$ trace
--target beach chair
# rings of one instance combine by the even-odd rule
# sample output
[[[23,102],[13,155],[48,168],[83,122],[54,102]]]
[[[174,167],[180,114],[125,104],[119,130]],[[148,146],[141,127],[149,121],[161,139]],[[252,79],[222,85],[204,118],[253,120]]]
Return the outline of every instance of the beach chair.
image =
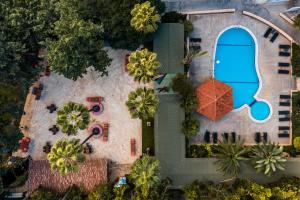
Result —
[[[289,70],[283,70],[279,69],[278,72],[278,74],[289,74]]]
[[[235,132],[231,132],[232,143],[235,143],[236,141],[236,133]]]
[[[109,124],[108,123],[104,123],[103,128],[103,141],[106,142],[108,141],[108,134]]]
[[[206,143],[210,143],[210,132],[208,131],[206,131],[204,135],[204,140]]]
[[[290,113],[290,111],[286,110],[282,111],[278,111],[278,114],[281,115],[289,115]]]
[[[93,97],[87,97],[86,100],[87,102],[94,103],[100,103],[105,99],[103,97],[99,96],[95,96]]]
[[[284,45],[280,44],[279,47],[281,49],[290,49],[292,47],[289,45]]]
[[[279,102],[279,106],[290,106],[290,102]]]
[[[290,137],[289,133],[279,133],[278,136],[280,138],[289,138]]]
[[[284,52],[280,51],[279,54],[279,56],[288,57],[290,56],[290,52]]]
[[[270,41],[271,42],[273,43],[277,38],[279,34],[278,32],[275,32],[271,38]]]
[[[286,63],[280,62],[278,64],[279,67],[290,67],[290,63]]]
[[[134,138],[133,137],[130,141],[131,149],[131,156],[135,156],[136,154],[136,142]]]
[[[269,38],[268,37],[272,31],[273,29],[272,28],[268,28],[265,33],[264,36],[265,38]]]
[[[291,99],[291,95],[280,95],[280,99]]]
[[[280,126],[279,125],[278,130],[285,131],[291,130],[290,129],[290,127],[288,126]]]
[[[290,117],[286,117],[282,118],[279,118],[279,122],[283,122],[290,121]]]
[[[226,131],[223,135],[223,139],[224,141],[228,141],[229,137],[229,135]]]
[[[261,141],[261,133],[260,132],[256,132],[255,135],[255,141],[256,143],[260,143]]]
[[[268,133],[267,132],[263,132],[263,142],[266,143],[267,143],[268,139]]]
[[[216,144],[218,143],[218,134],[219,133],[215,132],[213,134],[213,143]]]

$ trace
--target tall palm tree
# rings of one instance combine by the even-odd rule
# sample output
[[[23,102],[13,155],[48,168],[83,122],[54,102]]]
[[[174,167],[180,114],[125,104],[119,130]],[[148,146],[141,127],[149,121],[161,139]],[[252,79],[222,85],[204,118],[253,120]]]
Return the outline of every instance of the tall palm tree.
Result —
[[[84,106],[84,105],[72,102],[69,102],[60,109],[57,113],[57,124],[59,124],[62,128],[62,132],[65,133],[74,135],[77,133],[78,129],[82,130],[87,128],[89,122],[89,118],[90,118],[88,109]]]
[[[79,167],[79,163],[83,162],[85,159],[83,152],[83,147],[80,143],[80,140],[76,139],[68,140],[62,139],[55,143],[51,149],[50,153],[47,155],[47,159],[49,160],[52,171],[56,171],[63,175],[67,174],[71,172],[75,172],[78,171]]]
[[[143,199],[147,199],[149,196],[151,191],[155,189],[159,186],[160,182],[160,177],[159,179],[160,174],[159,167],[159,161],[156,159],[147,155],[143,155],[143,157],[135,161],[131,169],[130,178],[133,182],[137,190],[138,193],[139,191]]]
[[[269,142],[270,143],[266,143],[258,145],[252,147],[251,151],[253,155],[252,157],[255,163],[255,167],[257,171],[258,172],[262,172],[266,175],[269,176],[274,173],[275,173],[277,169],[284,171],[285,167],[284,163],[286,162],[286,158],[283,157],[283,146],[280,146],[277,144]]]
[[[157,59],[157,55],[155,53],[151,52],[146,49],[142,49],[144,50],[138,50],[134,52],[131,53],[128,59],[129,63],[127,64],[127,68],[129,72],[129,74],[133,76],[135,80],[140,82],[147,83],[149,82],[157,75],[156,70],[160,65],[160,64]]]
[[[225,175],[231,175],[236,176],[240,173],[241,165],[243,161],[247,160],[244,156],[247,151],[247,150],[244,146],[244,140],[240,139],[237,140],[236,143],[233,143],[232,140],[225,140],[225,138],[223,142],[220,141],[219,145],[215,147],[217,151],[218,161],[215,163],[219,166],[218,170],[222,171]]]
[[[127,101],[126,104],[127,105],[133,119],[134,118],[147,119],[153,117],[157,110],[158,104],[158,98],[155,94],[154,90],[152,89],[148,89],[144,87],[145,88],[138,88],[137,90],[130,93]]]
[[[155,6],[151,6],[151,3],[148,1],[145,2],[140,4],[135,4],[134,8],[131,11],[132,18],[130,22],[131,25],[136,31],[146,33],[151,33],[156,31],[158,27],[158,23],[159,23],[161,18],[156,9]]]

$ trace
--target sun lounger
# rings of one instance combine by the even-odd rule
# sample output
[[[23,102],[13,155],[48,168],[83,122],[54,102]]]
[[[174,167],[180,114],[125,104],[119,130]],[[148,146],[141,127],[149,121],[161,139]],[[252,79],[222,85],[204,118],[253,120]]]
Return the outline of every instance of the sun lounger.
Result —
[[[278,137],[283,138],[289,138],[289,133],[280,133],[279,132]]]
[[[210,132],[208,131],[206,131],[204,135],[204,140],[206,143],[210,143]]]
[[[278,72],[278,74],[289,74],[289,70],[283,70],[279,69]]]
[[[290,63],[286,63],[280,62],[278,64],[279,67],[290,67]]]
[[[218,143],[218,134],[219,133],[215,132],[213,134],[213,142],[214,144]]]
[[[88,102],[96,103],[100,103],[105,99],[103,97],[99,96],[95,96],[93,97],[87,97],[86,100]]]
[[[260,132],[256,132],[255,135],[255,141],[256,143],[260,143],[261,141],[261,133]]]
[[[229,135],[226,131],[223,135],[223,139],[226,141],[228,141],[229,137]]]
[[[288,57],[290,56],[290,53],[288,52],[281,52],[280,50],[279,55],[279,56]]]
[[[130,141],[131,152],[131,156],[135,156],[136,154],[136,142],[134,138],[133,137]]]
[[[108,123],[104,123],[103,128],[103,141],[106,142],[108,141],[108,132],[109,124]]]
[[[270,41],[271,42],[273,43],[277,38],[279,34],[278,32],[275,32],[271,38]]]
[[[273,29],[272,28],[268,28],[265,33],[264,36],[266,38],[269,36]]]
[[[201,41],[201,38],[190,38],[190,42],[201,43],[202,39]]]
[[[290,127],[288,126],[280,126],[279,125],[278,130],[290,130]]]
[[[281,115],[286,115],[290,114],[290,111],[286,110],[284,111],[278,111],[278,114]]]
[[[290,49],[292,47],[289,45],[284,45],[280,44],[279,47],[279,48],[284,49]]]
[[[268,133],[267,132],[263,132],[263,139],[264,143],[267,143],[268,139]]]
[[[286,118],[279,118],[279,122],[291,121],[290,120],[290,118],[288,117],[284,117]]]
[[[235,132],[231,132],[232,143],[235,143],[236,141],[236,133]]]
[[[282,106],[290,106],[290,102],[279,102],[279,105]]]
[[[291,95],[280,95],[280,99],[291,99]]]

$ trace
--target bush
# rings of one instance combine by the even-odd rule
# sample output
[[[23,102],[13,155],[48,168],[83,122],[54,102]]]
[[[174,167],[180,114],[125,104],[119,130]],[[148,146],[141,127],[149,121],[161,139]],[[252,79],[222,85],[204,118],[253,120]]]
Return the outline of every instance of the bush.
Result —
[[[298,136],[294,138],[293,143],[294,147],[298,150],[300,150],[300,136]]]
[[[101,185],[97,187],[90,193],[89,194],[87,199],[90,200],[112,200],[113,198],[113,186],[109,184],[103,184],[105,185]]]
[[[287,153],[292,157],[296,157],[297,156],[297,152],[296,148],[292,145],[288,145],[290,146],[283,146],[283,151]]]
[[[298,14],[294,20],[294,24],[296,28],[297,27],[299,30],[300,28],[300,14]]]
[[[30,195],[29,199],[32,200],[58,200],[59,198],[59,196],[57,192],[47,188],[39,187],[41,188],[39,188]]]
[[[293,138],[300,136],[300,92],[293,92],[292,97],[292,122]]]
[[[191,145],[188,150],[188,157],[195,158],[204,158],[211,157],[212,155],[212,149],[210,144],[206,144],[202,145]]]
[[[188,138],[190,138],[196,135],[197,135],[197,134],[199,130],[200,124],[198,119],[191,115],[187,115],[185,118],[185,119],[182,124],[182,131],[184,135]]]
[[[186,35],[190,34],[193,30],[193,25],[191,21],[188,20],[184,21],[183,25],[184,23],[184,31]]]
[[[298,78],[300,75],[300,46],[295,43],[293,43],[292,46],[292,53],[291,62],[293,69],[293,75],[297,76]]]
[[[65,193],[63,197],[63,199],[70,200],[85,200],[86,195],[83,189],[84,188],[81,188],[75,185],[74,185],[69,188],[68,189]]]

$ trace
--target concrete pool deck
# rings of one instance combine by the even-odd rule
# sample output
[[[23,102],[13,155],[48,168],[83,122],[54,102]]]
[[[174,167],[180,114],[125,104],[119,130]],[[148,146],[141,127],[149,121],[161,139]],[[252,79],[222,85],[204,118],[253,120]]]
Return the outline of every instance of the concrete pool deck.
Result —
[[[195,59],[190,68],[191,72],[190,76],[192,80],[196,85],[204,81],[213,76],[213,61],[215,49],[215,43],[218,36],[221,31],[230,26],[239,25],[246,27],[251,30],[257,40],[258,47],[258,66],[261,77],[262,87],[257,97],[266,100],[271,104],[273,111],[271,118],[266,122],[261,124],[253,122],[249,117],[247,108],[237,112],[230,113],[219,121],[213,122],[199,115],[198,115],[201,125],[201,126],[198,136],[192,141],[197,143],[203,141],[203,135],[206,130],[213,131],[220,133],[234,131],[245,139],[247,144],[254,144],[254,132],[268,132],[269,139],[274,142],[278,142],[285,145],[290,144],[290,138],[278,138],[278,126],[289,126],[291,122],[279,122],[278,110],[289,110],[289,107],[285,107],[279,106],[279,94],[290,94],[291,90],[295,89],[296,85],[295,80],[289,75],[281,75],[277,73],[278,67],[278,62],[290,62],[290,58],[278,56],[279,49],[278,44],[289,44],[289,41],[280,34],[274,44],[262,36],[269,27],[264,24],[256,20],[236,12],[237,13],[197,15],[191,15],[190,19],[193,23],[194,29],[190,37],[201,37],[202,39],[201,46],[203,51],[208,51],[208,54],[199,58]]]

